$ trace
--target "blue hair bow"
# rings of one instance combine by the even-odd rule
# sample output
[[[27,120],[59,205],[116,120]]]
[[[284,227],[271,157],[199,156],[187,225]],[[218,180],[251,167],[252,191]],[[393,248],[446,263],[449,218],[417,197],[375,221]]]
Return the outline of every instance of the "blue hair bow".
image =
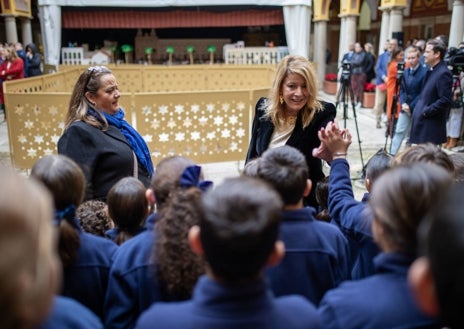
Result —
[[[180,179],[180,184],[182,188],[196,187],[203,191],[204,192],[205,191],[213,185],[212,181],[208,181],[206,180],[200,181],[201,167],[196,165],[191,165],[193,166],[188,166],[183,172]]]
[[[65,208],[66,209],[60,211],[56,210],[55,213],[54,224],[55,226],[59,226],[62,220],[66,220],[71,224],[78,229],[80,228],[80,227],[75,216],[76,210],[76,206],[74,205],[69,205],[69,206]]]

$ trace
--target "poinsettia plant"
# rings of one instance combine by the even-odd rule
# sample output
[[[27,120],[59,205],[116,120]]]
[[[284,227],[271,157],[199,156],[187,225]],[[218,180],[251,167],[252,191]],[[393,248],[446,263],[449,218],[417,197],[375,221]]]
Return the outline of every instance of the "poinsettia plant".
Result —
[[[325,76],[325,80],[328,81],[337,81],[337,74],[333,73],[327,73]]]
[[[364,91],[367,92],[374,92],[376,87],[376,85],[372,83],[366,82],[364,86]]]

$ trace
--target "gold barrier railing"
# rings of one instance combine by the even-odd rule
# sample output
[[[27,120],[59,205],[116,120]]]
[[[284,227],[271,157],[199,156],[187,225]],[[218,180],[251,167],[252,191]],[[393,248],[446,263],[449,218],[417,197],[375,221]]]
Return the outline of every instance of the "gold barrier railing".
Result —
[[[122,93],[120,104],[126,113],[126,120],[132,124],[145,139],[151,152],[154,163],[166,156],[176,154],[188,156],[198,163],[205,163],[244,160],[248,145],[252,112],[258,98],[266,95],[273,75],[273,68],[258,67],[234,70],[228,67],[224,70],[206,66],[195,73],[194,69],[179,70],[175,68],[162,67],[159,72],[147,72],[147,68],[132,70],[118,67],[112,67],[119,84],[132,91]],[[11,157],[13,166],[19,169],[30,169],[35,161],[44,155],[56,153],[57,142],[62,132],[72,87],[83,68],[78,68],[40,77],[13,81],[5,84],[5,102],[8,115],[7,119]],[[196,91],[181,91],[137,92],[148,85],[148,89],[164,88],[190,89],[197,85]],[[206,90],[201,88],[210,88],[215,85],[217,90]]]

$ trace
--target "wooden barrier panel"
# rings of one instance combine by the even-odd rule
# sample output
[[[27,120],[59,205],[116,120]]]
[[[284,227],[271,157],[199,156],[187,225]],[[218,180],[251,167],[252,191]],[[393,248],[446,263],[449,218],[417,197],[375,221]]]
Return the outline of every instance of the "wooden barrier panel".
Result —
[[[176,154],[188,156],[198,163],[205,163],[244,160],[246,156],[254,107],[259,97],[266,96],[274,74],[272,68],[247,66],[245,70],[239,67],[204,66],[200,69],[161,67],[151,69],[141,66],[134,65],[130,67],[111,67],[123,92],[120,99],[120,106],[126,111],[126,118],[140,133],[148,144],[154,163],[166,156]],[[8,114],[8,128],[11,158],[14,166],[19,169],[29,169],[41,156],[57,153],[57,143],[62,133],[72,89],[78,77],[87,67],[77,68],[35,78],[16,80],[5,83],[5,103]],[[150,92],[140,92],[147,88]],[[165,91],[172,88],[174,92]]]

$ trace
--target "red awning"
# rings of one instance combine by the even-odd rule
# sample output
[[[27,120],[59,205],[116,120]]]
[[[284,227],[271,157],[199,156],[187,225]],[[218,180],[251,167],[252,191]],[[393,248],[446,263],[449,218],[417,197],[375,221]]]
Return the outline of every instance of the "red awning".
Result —
[[[104,28],[174,28],[201,27],[223,27],[246,26],[259,26],[284,25],[283,14],[281,9],[275,10],[251,10],[227,12],[209,12],[183,11],[179,10],[173,11],[68,11],[64,10],[62,14],[62,28],[89,28],[93,29]]]

